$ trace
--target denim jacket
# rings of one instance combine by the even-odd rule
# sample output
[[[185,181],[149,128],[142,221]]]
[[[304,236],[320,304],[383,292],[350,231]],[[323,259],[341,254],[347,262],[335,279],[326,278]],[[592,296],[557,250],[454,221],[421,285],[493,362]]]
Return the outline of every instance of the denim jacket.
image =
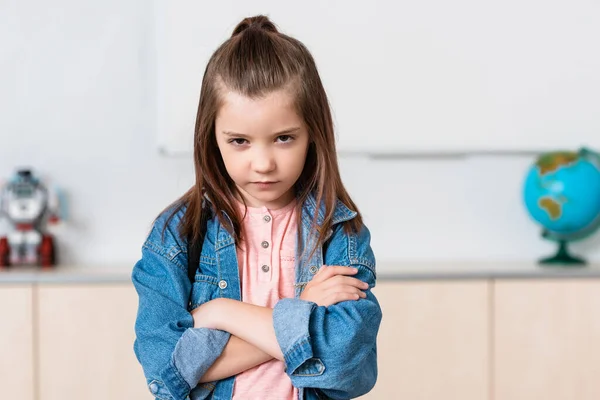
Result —
[[[339,201],[334,211],[333,224],[324,245],[309,258],[316,236],[309,234],[312,220],[317,210],[315,198],[310,195],[303,205],[296,252],[295,297],[281,299],[273,308],[273,323],[278,343],[284,356],[285,370],[295,387],[299,388],[299,399],[351,399],[371,391],[377,379],[377,358],[376,339],[382,317],[379,303],[371,291],[376,281],[375,259],[370,244],[370,233],[364,225],[358,233],[346,234],[341,223],[354,218],[356,214]],[[219,297],[242,300],[235,243],[233,238],[216,217],[209,219],[199,264],[194,283],[190,283],[187,273],[187,241],[180,237],[177,228],[185,210],[180,210],[166,225],[168,213],[163,213],[156,221],[142,248],[142,257],[133,267],[132,280],[139,297],[139,305],[135,327],[134,351],[143,369],[150,392],[158,399],[179,400],[213,399],[212,400],[232,399],[235,376],[215,382],[198,384],[199,380],[221,354],[230,336],[228,332],[204,328],[194,328],[191,310],[206,302]],[[326,307],[299,298],[305,287],[322,265],[338,265],[358,268],[357,278],[369,284],[365,299],[346,301]],[[319,209],[318,223],[323,222],[324,208],[323,204]]]

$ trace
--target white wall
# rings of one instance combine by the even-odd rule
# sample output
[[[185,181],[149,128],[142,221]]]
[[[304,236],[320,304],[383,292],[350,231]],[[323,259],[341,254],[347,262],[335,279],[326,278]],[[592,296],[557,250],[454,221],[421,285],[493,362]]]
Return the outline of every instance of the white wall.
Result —
[[[217,2],[190,0],[154,0],[160,10],[156,19],[158,68],[165,73],[159,75],[158,90],[169,99],[160,105],[159,133],[166,150],[173,152],[187,152],[191,135],[201,71],[216,47],[231,34],[237,22],[247,15],[266,13],[285,32],[301,39],[313,53],[332,102],[336,108],[337,124],[340,132],[339,149],[346,152],[374,152],[380,154],[482,151],[547,151],[575,144],[593,148],[600,146],[598,107],[600,103],[600,80],[596,78],[600,65],[600,52],[594,52],[600,32],[598,3],[585,0],[572,0],[566,8],[563,3],[540,0],[505,0],[498,3],[474,0],[378,1],[344,0],[306,0],[299,2],[272,0],[221,0]],[[379,112],[376,118],[364,118],[375,110],[374,98]],[[371,140],[365,141],[362,133],[368,131]],[[200,23],[199,16],[211,15]]]
[[[18,166],[30,166],[66,190],[70,201],[70,219],[57,238],[62,264],[131,266],[139,257],[141,245],[154,216],[193,183],[192,161],[188,158],[163,158],[157,152],[153,84],[151,15],[145,0],[89,2],[62,0],[50,4],[37,0],[10,0],[0,3],[0,36],[3,50],[0,55],[0,177],[7,179]],[[373,235],[373,246],[379,260],[426,260],[533,259],[551,252],[554,245],[541,241],[537,227],[525,215],[520,196],[522,179],[531,158],[514,156],[464,160],[437,158],[370,161],[358,158],[341,159],[344,180],[365,216]],[[575,252],[593,259],[600,259],[600,235],[572,246]]]

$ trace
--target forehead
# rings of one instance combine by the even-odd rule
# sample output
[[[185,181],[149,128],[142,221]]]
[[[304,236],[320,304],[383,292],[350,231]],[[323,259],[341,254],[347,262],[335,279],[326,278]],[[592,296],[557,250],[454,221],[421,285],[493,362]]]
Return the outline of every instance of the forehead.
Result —
[[[255,98],[251,98],[235,92],[229,91],[224,93],[222,99],[222,104],[216,118],[216,123],[219,129],[224,129],[231,130],[242,133],[249,133],[254,130],[260,131],[271,128],[277,129],[282,128],[289,128],[289,125],[302,123],[295,107],[294,99],[290,92],[286,90],[278,90],[261,97]]]

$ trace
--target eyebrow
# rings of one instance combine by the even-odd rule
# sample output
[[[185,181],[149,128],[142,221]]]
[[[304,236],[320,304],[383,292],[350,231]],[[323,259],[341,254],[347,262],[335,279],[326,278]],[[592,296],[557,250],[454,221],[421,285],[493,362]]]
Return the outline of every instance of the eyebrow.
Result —
[[[282,131],[277,132],[273,134],[273,136],[277,136],[289,134],[301,129],[301,127],[292,127],[294,128],[289,128]],[[222,131],[222,133],[228,136],[233,136],[243,138],[247,138],[250,136],[248,135],[231,131]]]

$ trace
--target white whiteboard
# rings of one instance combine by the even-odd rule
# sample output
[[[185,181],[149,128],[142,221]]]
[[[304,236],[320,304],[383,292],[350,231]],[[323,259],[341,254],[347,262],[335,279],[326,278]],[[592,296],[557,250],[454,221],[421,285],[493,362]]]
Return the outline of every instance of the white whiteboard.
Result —
[[[342,0],[307,0],[299,2],[268,0],[230,0],[208,1],[186,0],[155,0],[157,60],[157,120],[160,149],[169,154],[191,154],[193,132],[202,75],[210,55],[231,33],[236,24],[248,15],[265,14],[284,32],[302,41],[314,55],[333,110],[339,151],[343,153],[432,153],[518,151],[535,151],[586,146],[600,149],[600,2],[589,0],[556,1],[538,0],[508,0],[492,2],[473,0],[370,1]]]

